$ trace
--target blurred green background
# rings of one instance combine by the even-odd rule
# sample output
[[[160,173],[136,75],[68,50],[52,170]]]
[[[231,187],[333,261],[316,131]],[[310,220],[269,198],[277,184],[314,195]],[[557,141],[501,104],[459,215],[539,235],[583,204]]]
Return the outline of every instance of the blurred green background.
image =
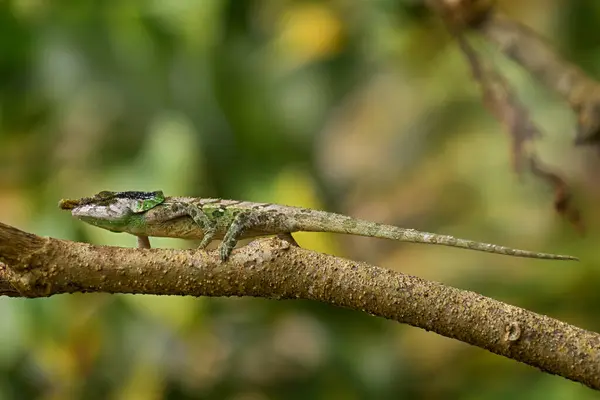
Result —
[[[553,189],[527,174],[520,178],[511,170],[510,140],[503,127],[486,112],[466,63],[438,19],[418,1],[400,0],[282,0],[78,1],[0,0],[0,221],[37,234],[101,244],[135,246],[135,238],[88,227],[56,208],[59,198],[87,196],[102,190],[164,190],[167,194],[244,199],[319,208],[382,222],[533,250],[572,254],[584,259],[578,264],[512,258],[446,248],[323,234],[298,234],[297,239],[303,247],[365,261],[479,293],[592,330],[600,330],[596,304],[600,303],[596,219],[592,206],[583,209],[589,233],[582,238],[552,210]],[[433,333],[319,303],[241,298],[190,298],[89,294],[30,300],[0,298],[0,399],[161,399],[384,399],[388,398],[585,399],[596,395],[586,387]],[[547,134],[536,144],[544,160],[584,189],[590,189],[589,150],[572,148],[574,117],[562,102],[519,69],[479,42],[484,58],[500,65]],[[596,1],[514,1],[499,1],[501,9],[548,37],[560,51],[595,76],[600,76],[600,49],[597,44],[600,4]],[[190,242],[154,238],[154,247],[190,247]]]

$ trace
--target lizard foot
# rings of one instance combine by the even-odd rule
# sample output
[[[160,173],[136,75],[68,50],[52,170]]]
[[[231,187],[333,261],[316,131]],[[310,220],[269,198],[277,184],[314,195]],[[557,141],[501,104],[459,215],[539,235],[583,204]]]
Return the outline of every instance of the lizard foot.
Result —
[[[227,260],[231,254],[235,245],[232,247],[228,245],[224,240],[219,246],[218,249],[220,258],[222,262],[228,261]]]

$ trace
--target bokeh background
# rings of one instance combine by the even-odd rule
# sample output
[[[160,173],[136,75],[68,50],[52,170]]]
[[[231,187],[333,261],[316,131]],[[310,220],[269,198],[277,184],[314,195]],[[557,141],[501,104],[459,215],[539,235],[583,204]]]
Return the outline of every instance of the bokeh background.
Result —
[[[37,234],[109,245],[135,246],[135,238],[88,227],[56,208],[59,198],[87,196],[102,190],[164,190],[166,194],[244,199],[319,208],[387,223],[529,249],[578,255],[584,260],[579,264],[519,259],[453,249],[324,234],[298,234],[297,239],[303,247],[365,261],[482,294],[593,330],[600,330],[597,240],[589,171],[599,153],[573,146],[574,116],[557,97],[481,41],[474,43],[488,61],[500,66],[546,134],[536,145],[541,156],[575,185],[588,231],[584,237],[553,211],[553,188],[529,175],[517,176],[511,168],[510,137],[481,104],[480,93],[458,48],[437,18],[418,1],[398,0],[281,0],[80,1],[0,0],[0,221]],[[0,298],[0,399],[163,399],[383,399],[387,398],[590,399],[596,394],[583,386],[438,335],[359,313],[309,301],[279,301],[249,298],[196,298],[87,294],[31,300]],[[600,5],[597,1],[499,1],[499,8],[546,36],[560,52],[595,76],[600,76],[600,50],[597,39]],[[191,242],[154,238],[154,247],[191,247]]]

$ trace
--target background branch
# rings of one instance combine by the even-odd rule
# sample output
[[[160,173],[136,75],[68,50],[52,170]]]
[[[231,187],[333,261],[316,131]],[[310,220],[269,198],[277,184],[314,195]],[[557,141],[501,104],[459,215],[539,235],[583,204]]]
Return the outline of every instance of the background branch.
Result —
[[[496,9],[495,2],[488,0],[428,0],[427,4],[436,12],[442,15],[446,21],[456,29],[468,27],[499,48],[502,53],[520,65],[544,85],[559,94],[569,105],[575,113],[578,121],[576,143],[581,144],[597,144],[600,139],[600,84],[579,67],[563,58],[549,42],[529,27],[512,19]]]
[[[568,103],[577,115],[579,121],[576,142],[581,143],[594,141],[600,124],[600,89],[597,83],[576,66],[562,59],[543,38],[527,27],[501,14],[490,0],[463,0],[457,1],[429,0],[428,5],[441,16],[446,26],[456,41],[481,89],[483,104],[505,128],[512,139],[511,154],[515,171],[521,175],[527,166],[533,175],[554,189],[554,207],[557,213],[568,220],[579,233],[585,233],[585,225],[580,211],[574,201],[570,183],[559,169],[552,167],[538,155],[535,141],[544,135],[532,117],[529,109],[519,98],[518,89],[513,86],[496,65],[488,60],[471,46],[465,34],[466,28],[470,28],[498,47],[503,54],[520,65],[543,84],[559,93]]]
[[[486,39],[497,46],[507,56],[519,64],[548,88],[552,89],[565,99],[576,114],[578,121],[576,143],[597,143],[599,138],[600,120],[600,84],[585,73],[582,69],[562,58],[550,45],[547,41],[526,26],[510,19],[500,13],[496,12],[479,25],[478,30]]]
[[[584,384],[595,389],[600,389],[600,336],[595,333],[476,294],[366,264],[314,252],[294,246],[278,238],[257,240],[235,252],[228,262],[220,263],[216,252],[164,249],[138,249],[98,246],[49,238],[42,238],[0,223],[0,260],[6,264],[0,266],[0,294],[9,296],[40,297],[63,293],[84,292],[130,293],[168,295],[217,296],[251,296],[280,299],[310,299],[365,312],[435,332],[441,335],[459,340]]]

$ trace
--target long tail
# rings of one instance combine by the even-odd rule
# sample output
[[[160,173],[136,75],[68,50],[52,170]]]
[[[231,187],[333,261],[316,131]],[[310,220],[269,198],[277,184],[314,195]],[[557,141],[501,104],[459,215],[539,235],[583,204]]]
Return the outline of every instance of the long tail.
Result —
[[[457,238],[452,236],[423,232],[412,229],[408,229],[357,219],[339,214],[335,214],[321,211],[313,211],[309,214],[297,214],[294,219],[296,231],[330,232],[388,239],[407,242],[440,245],[511,256],[555,260],[580,260],[576,257],[567,255],[561,255],[528,251],[492,244]]]

